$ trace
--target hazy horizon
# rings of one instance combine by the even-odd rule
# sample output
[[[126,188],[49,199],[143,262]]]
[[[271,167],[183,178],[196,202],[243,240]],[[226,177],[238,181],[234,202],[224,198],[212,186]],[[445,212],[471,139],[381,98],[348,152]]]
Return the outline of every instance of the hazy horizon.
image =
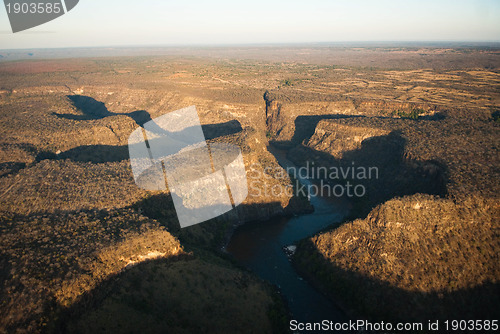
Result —
[[[95,46],[89,45],[73,46],[39,47],[5,48],[0,48],[0,51],[13,51],[46,50],[83,49],[178,49],[200,49],[235,48],[239,47],[244,48],[281,48],[304,48],[327,47],[351,48],[360,47],[386,48],[395,47],[458,47],[500,47],[500,40],[496,41],[475,41],[471,40],[443,41],[412,40],[390,41],[377,41],[334,41],[312,42],[294,42],[244,43],[204,43],[182,44],[134,44],[112,45],[105,45]]]
[[[392,56],[403,50],[408,55],[413,54],[414,59],[433,54],[434,65],[440,63],[434,50],[440,50],[449,53],[453,53],[460,49],[469,50],[473,49],[496,53],[500,50],[500,42],[465,42],[350,42],[298,43],[241,44],[212,45],[206,44],[193,45],[189,46],[184,45],[153,45],[85,47],[37,48],[15,49],[0,49],[0,62],[4,63],[9,61],[78,58],[123,57],[186,57],[228,59],[238,59],[286,62],[308,62],[318,64],[335,64],[348,66],[356,63],[355,58],[359,60],[359,49],[371,50],[373,56],[380,61],[388,51],[393,51]],[[460,61],[465,62],[471,57],[467,56]]]
[[[348,2],[338,1],[312,0],[306,3],[298,0],[282,1],[257,1],[250,4],[219,0],[204,2],[199,0],[188,3],[178,3],[154,0],[143,2],[111,0],[104,2],[82,1],[71,11],[57,19],[26,31],[12,34],[5,9],[0,11],[0,49],[66,48],[71,47],[157,47],[216,46],[327,43],[342,43],[469,42],[500,42],[500,2],[492,0],[429,1],[431,0],[397,2],[388,0],[377,2],[362,0]]]

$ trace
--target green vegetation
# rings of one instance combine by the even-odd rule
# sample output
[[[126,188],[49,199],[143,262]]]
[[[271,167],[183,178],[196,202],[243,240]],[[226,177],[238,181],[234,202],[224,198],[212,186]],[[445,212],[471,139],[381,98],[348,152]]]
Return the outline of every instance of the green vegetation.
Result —
[[[417,120],[420,116],[421,115],[426,113],[426,111],[422,109],[413,109],[409,111],[400,110],[396,110],[392,112],[392,115],[395,116],[402,118],[411,119]]]

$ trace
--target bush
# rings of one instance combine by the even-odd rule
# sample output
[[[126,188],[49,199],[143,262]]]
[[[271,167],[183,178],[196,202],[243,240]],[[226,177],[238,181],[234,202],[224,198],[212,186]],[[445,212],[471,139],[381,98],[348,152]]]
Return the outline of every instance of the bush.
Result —
[[[418,119],[420,114],[425,113],[425,110],[421,109],[413,109],[409,111],[397,110],[393,111],[392,115],[395,116],[397,116],[401,118],[414,119],[414,120]]]

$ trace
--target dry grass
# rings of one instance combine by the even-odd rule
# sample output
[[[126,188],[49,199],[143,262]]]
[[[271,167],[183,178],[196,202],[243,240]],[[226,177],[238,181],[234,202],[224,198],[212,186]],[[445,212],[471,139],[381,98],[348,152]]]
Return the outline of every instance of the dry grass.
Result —
[[[128,333],[132,332],[151,333],[169,332],[178,333],[191,333],[195,332],[214,333],[228,332],[235,333],[272,333],[273,329],[269,314],[275,306],[269,290],[262,289],[262,284],[250,275],[237,270],[197,259],[174,262],[155,261],[133,268],[118,277],[119,283],[101,300],[70,320],[66,328],[68,333]]]
[[[132,177],[128,161],[100,164],[95,164],[88,162],[74,162],[70,160],[43,160],[32,167],[21,170],[16,174],[0,179],[1,206],[3,210],[24,215],[40,212],[71,211],[86,209],[102,209],[123,208],[131,205],[145,196],[145,192],[137,188]]]
[[[143,216],[131,209],[116,211],[85,211],[24,216],[2,215],[1,228],[2,292],[1,327],[3,331],[25,330],[30,331],[37,331],[53,321],[50,317],[52,312],[56,312],[76,301],[80,295],[93,289],[109,276],[123,270],[131,260],[155,251],[167,256],[181,252],[181,244],[156,222]]]
[[[214,140],[236,144],[242,148],[247,166],[261,159],[277,164],[265,148],[265,137],[248,125],[255,125],[257,117],[247,117],[253,106],[243,103],[229,104],[187,94],[192,89],[177,82],[164,85],[164,71],[176,72],[177,63],[167,64],[161,61],[162,71],[138,61],[121,60],[117,62],[100,59],[85,67],[86,61],[68,60],[53,72],[56,62],[40,63],[22,63],[1,67],[2,91],[0,98],[0,242],[0,300],[0,332],[57,332],[71,325],[63,315],[74,309],[86,311],[78,326],[83,331],[94,330],[93,324],[110,325],[100,322],[86,323],[97,315],[85,305],[99,302],[99,295],[120,291],[139,275],[150,274],[145,282],[150,290],[152,284],[157,294],[156,302],[177,305],[192,317],[189,323],[170,312],[168,320],[149,323],[151,330],[171,328],[192,332],[201,328],[223,328],[241,332],[256,331],[271,332],[286,316],[281,301],[276,299],[272,288],[230,264],[218,262],[204,257],[188,261],[183,251],[184,245],[199,247],[194,253],[217,250],[233,226],[231,219],[237,223],[283,213],[290,200],[287,196],[276,198],[253,196],[232,216],[180,230],[168,193],[148,193],[136,188],[128,159],[127,138],[138,125],[131,116],[143,109],[153,118],[188,105],[196,104],[203,124],[211,124],[211,134]],[[123,300],[114,299],[112,306],[125,312],[119,315],[125,319],[149,318]],[[98,102],[79,106],[66,96],[83,94]],[[91,110],[82,110],[86,108],[105,108],[107,116],[102,118]],[[214,325],[207,325],[220,313],[225,315]],[[150,268],[142,262],[159,263],[160,268]],[[166,275],[164,280],[157,281],[156,270]],[[191,283],[199,288],[195,294],[189,295]],[[124,87],[122,80],[129,80],[132,86]],[[149,73],[141,80],[137,80],[139,73]],[[68,76],[76,80],[65,86]],[[260,184],[277,182],[283,181],[270,179]],[[260,205],[269,205],[264,215]],[[95,306],[104,315],[108,309]],[[182,80],[185,76],[175,76],[171,80]],[[204,63],[194,65],[200,70]],[[239,128],[233,133],[224,131]]]
[[[303,242],[295,258],[296,264],[314,278],[327,291],[348,307],[350,311],[358,316],[367,316],[373,319],[405,320],[449,319],[453,318],[470,319],[493,319],[498,317],[498,281],[500,276],[498,253],[500,246],[500,208],[496,201],[473,197],[458,203],[448,199],[439,199],[422,194],[391,200],[377,207],[365,218],[346,223],[334,230],[317,235]]]
[[[276,161],[266,149],[266,111],[262,96],[266,89],[275,90],[284,106],[273,139],[299,144],[308,137],[304,147],[332,158],[348,161],[344,153],[366,149],[366,132],[383,137],[397,129],[405,142],[400,164],[408,163],[411,177],[425,170],[427,162],[436,160],[445,167],[446,189],[455,200],[416,195],[382,204],[367,218],[344,225],[341,229],[317,236],[303,254],[309,262],[302,265],[338,293],[332,279],[352,293],[353,272],[358,274],[361,293],[353,298],[367,315],[401,309],[395,316],[426,314],[422,307],[440,312],[472,300],[466,292],[477,288],[481,296],[488,296],[484,287],[498,279],[498,225],[498,208],[492,200],[498,193],[498,123],[489,119],[499,109],[498,80],[498,50],[421,48],[324,48],[247,50],[243,61],[240,51],[223,49],[208,51],[227,60],[190,57],[139,57],[0,63],[0,239],[1,317],[0,332],[75,331],[88,331],[171,328],[181,331],[221,328],[237,332],[271,332],[284,313],[265,284],[221,261],[201,256],[198,248],[193,256],[175,256],[186,244],[212,250],[226,235],[232,224],[213,221],[179,232],[167,194],[147,194],[135,188],[127,159],[127,137],[138,125],[130,116],[143,109],[153,118],[169,111],[196,104],[203,125],[238,122],[243,130],[220,139],[242,146],[247,167],[255,163],[277,169]],[[238,210],[238,222],[305,209],[287,196],[252,196]],[[67,95],[83,95],[105,104],[109,117],[91,118],[69,100]],[[444,120],[413,120],[393,118],[417,108],[428,115],[446,113]],[[368,115],[364,118],[321,120],[322,115]],[[345,135],[332,134],[335,127],[355,134],[359,140],[350,143]],[[81,316],[69,323],[62,315],[81,310]],[[321,116],[309,122],[294,124],[298,116]],[[284,180],[266,179],[259,185],[271,188]],[[395,305],[380,305],[381,292]],[[192,311],[193,321],[186,321],[185,311]],[[472,305],[490,305],[487,298]],[[207,49],[194,53],[206,56]],[[138,264],[123,272],[128,264]],[[343,140],[342,148],[333,144]]]

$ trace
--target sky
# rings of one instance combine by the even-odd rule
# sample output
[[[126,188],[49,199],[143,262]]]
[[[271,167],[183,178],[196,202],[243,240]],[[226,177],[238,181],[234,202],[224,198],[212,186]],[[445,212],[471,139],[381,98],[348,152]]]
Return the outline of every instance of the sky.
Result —
[[[293,43],[380,41],[439,41],[500,42],[500,0],[352,0],[291,0],[281,1],[267,0],[241,1],[214,0],[210,1],[196,0],[189,1],[153,0],[80,0],[79,4],[68,13],[50,22],[23,32],[12,34],[5,7],[0,6],[0,49],[77,47],[199,45]]]

